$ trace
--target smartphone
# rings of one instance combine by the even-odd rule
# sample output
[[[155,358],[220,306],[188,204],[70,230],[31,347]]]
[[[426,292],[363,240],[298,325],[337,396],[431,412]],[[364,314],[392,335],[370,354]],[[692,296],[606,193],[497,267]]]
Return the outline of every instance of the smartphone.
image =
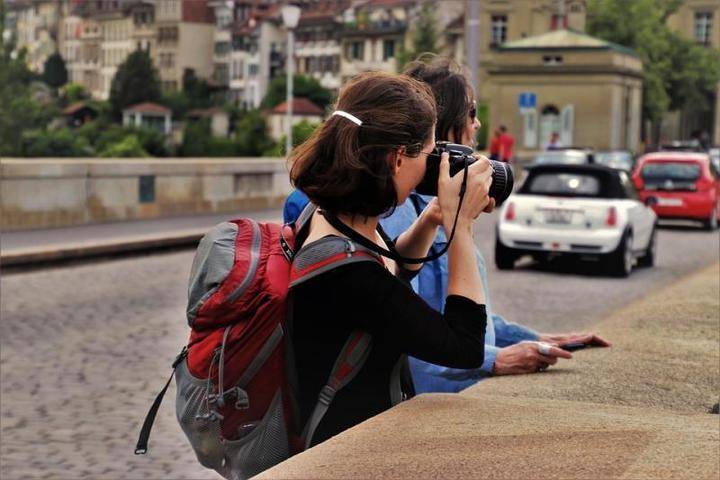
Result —
[[[570,343],[558,346],[563,350],[571,352],[582,349],[587,347],[588,345],[584,343],[577,342],[575,343]]]

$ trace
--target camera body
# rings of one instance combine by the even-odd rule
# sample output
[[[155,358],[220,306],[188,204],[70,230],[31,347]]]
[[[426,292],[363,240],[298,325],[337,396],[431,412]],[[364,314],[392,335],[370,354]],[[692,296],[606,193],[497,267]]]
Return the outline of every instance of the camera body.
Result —
[[[422,181],[416,187],[416,192],[425,195],[437,196],[440,160],[442,153],[449,152],[450,172],[452,177],[477,160],[473,155],[473,149],[467,146],[443,141],[437,142],[432,153],[428,154],[425,175]],[[488,195],[495,200],[497,205],[502,204],[508,197],[512,191],[514,183],[513,171],[507,163],[490,160],[493,170],[491,187]]]

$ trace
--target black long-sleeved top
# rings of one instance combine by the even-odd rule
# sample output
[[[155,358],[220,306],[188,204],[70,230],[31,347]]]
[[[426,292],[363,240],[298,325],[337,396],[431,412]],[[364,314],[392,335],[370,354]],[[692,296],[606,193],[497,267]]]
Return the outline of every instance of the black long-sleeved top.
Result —
[[[358,328],[372,334],[372,348],[366,362],[355,378],[337,394],[314,435],[312,445],[317,444],[391,407],[390,388],[391,371],[403,353],[436,364],[457,368],[479,368],[484,361],[485,307],[461,296],[448,295],[444,315],[435,311],[404,282],[397,278],[377,262],[362,262],[345,265],[321,274],[293,288],[292,297],[293,320],[292,333],[299,389],[298,396],[302,426],[307,422],[316,404],[319,392],[326,383],[334,362],[351,332]]]

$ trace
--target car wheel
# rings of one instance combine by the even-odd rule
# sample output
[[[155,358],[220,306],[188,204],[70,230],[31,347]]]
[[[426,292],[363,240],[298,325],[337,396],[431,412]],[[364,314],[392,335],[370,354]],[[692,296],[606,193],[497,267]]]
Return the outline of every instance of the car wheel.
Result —
[[[644,267],[650,267],[654,266],[656,257],[657,247],[656,228],[653,228],[647,249],[644,255],[638,259],[638,265]]]
[[[717,229],[718,227],[718,211],[717,206],[712,212],[710,217],[704,222],[704,225],[707,230],[713,231]]]
[[[632,242],[632,235],[628,232],[623,235],[617,249],[609,255],[609,273],[614,276],[621,277],[628,277],[632,270],[633,256],[631,248]]]
[[[514,264],[516,257],[513,251],[509,248],[502,244],[502,242],[498,239],[495,246],[495,263],[497,268],[501,270],[510,270],[514,268]]]

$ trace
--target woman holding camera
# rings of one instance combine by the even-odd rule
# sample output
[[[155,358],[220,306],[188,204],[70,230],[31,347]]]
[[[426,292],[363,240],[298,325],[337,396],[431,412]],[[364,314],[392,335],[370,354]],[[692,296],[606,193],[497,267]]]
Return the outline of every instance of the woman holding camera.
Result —
[[[492,170],[487,161],[475,162],[463,173],[450,178],[448,156],[441,159],[437,208],[425,211],[393,245],[379,227],[379,217],[405,201],[424,175],[427,156],[435,146],[435,100],[428,86],[409,77],[376,72],[359,75],[342,89],[334,112],[311,138],[293,152],[292,181],[317,207],[297,257],[333,238],[348,242],[348,256],[355,252],[356,244],[332,225],[338,221],[379,246],[408,258],[425,256],[442,222],[447,231],[456,230],[448,251],[448,290],[444,315],[428,306],[402,279],[420,267],[399,265],[388,258],[347,264],[321,273],[291,289],[292,329],[291,333],[296,361],[301,424],[309,420],[335,361],[350,333],[358,329],[372,335],[372,348],[357,375],[337,393],[311,439],[312,446],[389,408],[392,404],[389,386],[394,368],[403,354],[450,367],[475,369],[483,363],[486,314],[480,274],[475,264],[463,260],[475,254],[471,223],[490,202],[488,195]],[[460,190],[464,180],[467,184],[461,204]]]

